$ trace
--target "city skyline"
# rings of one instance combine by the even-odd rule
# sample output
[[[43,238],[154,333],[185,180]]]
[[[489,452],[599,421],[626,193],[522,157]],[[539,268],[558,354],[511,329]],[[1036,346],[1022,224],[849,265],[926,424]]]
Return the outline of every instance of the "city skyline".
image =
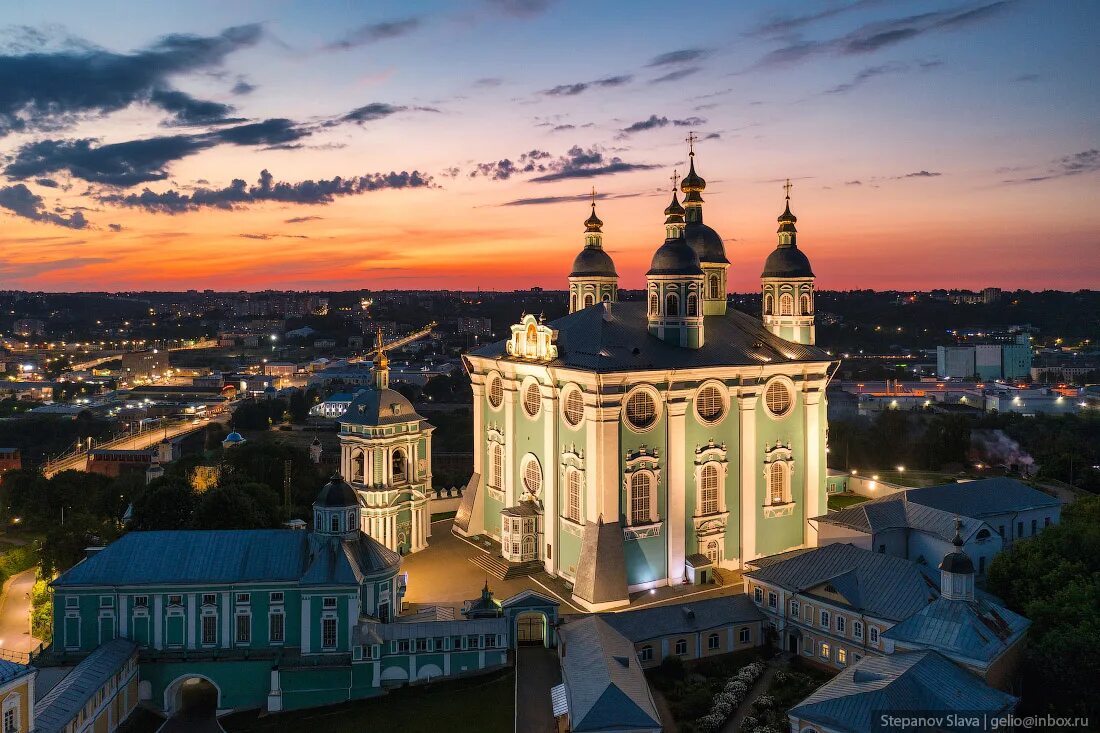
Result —
[[[730,291],[756,292],[763,260],[775,245],[775,217],[783,210],[783,179],[793,179],[792,209],[822,289],[1085,288],[1098,283],[1100,216],[1094,209],[1100,111],[1088,74],[1100,59],[1088,33],[1100,16],[1095,4],[1047,6],[1025,2],[946,2],[915,6],[871,1],[735,6],[696,2],[673,24],[664,5],[497,0],[454,8],[442,3],[311,6],[192,3],[160,7],[118,3],[113,14],[72,2],[8,7],[0,49],[0,288],[41,290],[458,289],[564,288],[570,262],[581,246],[591,187],[596,186],[605,239],[625,289],[640,288],[652,253],[661,244],[670,174],[687,169],[687,133],[698,134],[696,167],[707,180],[705,221],[723,236],[730,260]]]

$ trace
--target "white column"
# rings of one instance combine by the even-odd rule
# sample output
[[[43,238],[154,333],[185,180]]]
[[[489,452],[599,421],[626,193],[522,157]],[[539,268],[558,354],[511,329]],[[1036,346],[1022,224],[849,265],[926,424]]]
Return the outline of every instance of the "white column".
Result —
[[[543,467],[544,480],[543,499],[544,506],[543,523],[543,537],[536,532],[536,558],[542,556],[544,560],[544,568],[550,575],[556,575],[557,559],[558,554],[556,545],[559,511],[558,485],[559,469],[558,444],[559,422],[557,410],[558,401],[554,395],[557,386],[544,387],[542,419],[548,421],[544,430]],[[546,545],[552,545],[551,557],[546,557]]]
[[[619,459],[619,407],[602,407],[598,405],[585,407],[587,434],[585,458],[584,511],[586,521],[595,522],[601,515],[605,522],[615,522],[620,520],[620,507],[621,477]]]
[[[821,391],[803,392],[804,404],[803,410],[805,421],[805,455],[803,475],[805,519],[821,515],[821,496],[823,492],[824,480],[820,466],[821,438]],[[804,545],[809,546],[818,546],[817,528],[808,521],[804,521]]]
[[[152,622],[153,624],[153,647],[158,650],[163,648],[162,640],[163,626],[163,610],[164,598],[162,594],[157,594],[153,596],[154,610]]]
[[[666,481],[667,491],[666,521],[668,577],[670,585],[681,582],[685,572],[686,550],[686,420],[687,401],[667,402],[668,428],[668,443]]]
[[[485,458],[483,454],[486,448],[483,399],[485,391],[485,385],[478,381],[473,381],[471,385],[473,396],[473,471],[481,476],[481,481],[479,487],[479,498],[481,494],[480,489],[485,486],[485,476],[483,465]],[[428,456],[430,462],[431,450],[429,441],[428,446]],[[480,379],[482,375],[474,375],[473,379]]]
[[[741,555],[740,560],[743,568],[746,561],[756,558],[756,518],[760,501],[757,490],[760,462],[756,445],[756,412],[757,394],[742,394],[738,396],[741,442],[740,446],[741,538]]]
[[[300,632],[301,638],[301,649],[302,653],[309,653],[311,649],[310,630],[311,619],[310,612],[310,597],[303,595],[301,601],[301,628]]]
[[[128,597],[125,595],[119,595],[119,636],[128,637],[129,616],[127,606]]]
[[[221,619],[222,623],[221,648],[228,648],[232,646],[233,640],[233,616],[232,611],[233,607],[232,602],[231,593],[227,592],[222,592],[222,608]]]
[[[187,595],[186,606],[187,619],[186,638],[186,647],[193,650],[196,646],[196,618],[198,611],[196,601],[196,594],[192,593]]]
[[[517,449],[515,438],[516,389],[506,388],[504,392],[504,436],[505,444],[503,469],[504,473],[503,479],[505,498],[504,504],[506,508],[515,504],[515,485],[514,474],[516,457],[515,453]]]

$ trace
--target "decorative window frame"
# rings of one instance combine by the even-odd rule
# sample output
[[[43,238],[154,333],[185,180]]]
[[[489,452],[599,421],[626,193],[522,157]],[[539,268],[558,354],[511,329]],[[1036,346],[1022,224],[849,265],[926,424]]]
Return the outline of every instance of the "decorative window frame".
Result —
[[[650,451],[646,446],[641,446],[636,452],[626,454],[625,467],[623,478],[623,495],[625,502],[623,508],[624,526],[632,529],[631,536],[624,535],[624,539],[636,539],[642,536],[659,536],[662,521],[659,511],[659,499],[661,483],[661,471],[657,450]],[[630,521],[632,513],[632,480],[635,475],[647,475],[650,480],[649,522],[644,524],[634,524]]]
[[[622,423],[627,429],[636,434],[644,434],[650,432],[661,422],[664,412],[664,404],[660,393],[655,387],[649,384],[637,384],[630,388],[623,396],[621,407],[621,417]],[[648,426],[642,427],[635,426],[628,418],[628,404],[630,399],[639,392],[647,392],[654,402],[654,419]]]
[[[503,431],[497,425],[490,423],[486,431],[486,459],[488,466],[486,473],[486,487],[490,497],[500,502],[504,502],[504,485],[507,479],[506,474],[506,455],[507,447]],[[501,459],[500,487],[491,485],[493,452],[496,446],[500,446],[502,454]]]
[[[793,514],[794,505],[793,492],[793,484],[795,464],[790,445],[777,440],[774,445],[770,445],[765,449],[763,465],[764,493],[764,517],[770,517],[789,516]],[[771,466],[779,462],[783,468],[784,473],[783,502],[772,502],[772,493],[769,478]]]
[[[499,412],[503,409],[505,401],[505,395],[507,391],[503,375],[497,370],[491,370],[486,374],[485,381],[485,392],[486,402],[490,409],[495,412]],[[501,380],[501,384],[502,390],[500,403],[494,406],[490,397],[492,384],[495,379]]]
[[[537,362],[547,362],[556,359],[558,355],[558,350],[554,342],[558,333],[549,327],[540,319],[531,314],[526,314],[521,317],[520,322],[511,326],[511,336],[506,345],[506,353],[513,358]],[[533,354],[528,343],[529,333],[533,330],[535,337],[535,348]]]
[[[711,438],[706,446],[699,446],[695,449],[694,470],[696,509],[695,519],[701,518],[728,517],[728,511],[726,500],[726,487],[728,476],[728,465],[726,443],[718,444]],[[716,513],[704,514],[700,513],[702,505],[702,471],[709,465],[716,465],[719,474],[718,479],[718,509]]]
[[[583,403],[584,391],[575,383],[569,383],[560,389],[559,402],[560,400],[560,413],[562,421],[567,428],[573,431],[580,430],[584,422],[584,407]],[[581,417],[576,424],[571,423],[566,414],[566,408],[568,397],[574,392],[580,393],[582,401],[582,412]]]
[[[775,421],[783,420],[791,416],[797,406],[798,398],[798,389],[793,379],[785,375],[775,375],[765,382],[759,394],[759,404],[761,405],[766,416]],[[768,407],[766,397],[767,391],[772,384],[777,382],[782,384],[787,388],[790,398],[790,403],[786,411],[778,415],[772,412]]]
[[[521,459],[519,463],[519,468],[520,484],[522,488],[522,494],[525,496],[530,496],[536,499],[540,499],[546,486],[547,480],[546,472],[542,463],[534,453],[528,452]],[[537,492],[531,492],[528,487],[525,479],[527,468],[533,461],[539,469],[539,486]]]
[[[586,486],[586,480],[585,463],[583,450],[577,448],[574,443],[563,447],[559,463],[561,494],[561,500],[558,514],[562,522],[562,526],[567,532],[576,536],[582,536],[585,519],[584,499]],[[580,484],[579,511],[579,521],[575,521],[568,516],[569,486],[569,477],[571,473],[575,473],[579,476]]]
[[[715,426],[721,424],[726,418],[730,411],[730,404],[729,387],[721,381],[713,379],[708,379],[701,383],[697,388],[692,396],[692,408],[695,415],[700,424],[707,426]],[[699,402],[698,400],[704,389],[709,387],[714,387],[718,390],[722,400],[723,405],[721,414],[716,419],[706,419],[699,411]]]
[[[545,397],[543,394],[542,384],[533,376],[528,376],[522,380],[519,392],[519,410],[523,417],[531,421],[538,421],[543,415],[545,407]],[[526,398],[529,388],[533,385],[538,389],[539,393],[538,411],[533,415],[528,412],[526,405]]]

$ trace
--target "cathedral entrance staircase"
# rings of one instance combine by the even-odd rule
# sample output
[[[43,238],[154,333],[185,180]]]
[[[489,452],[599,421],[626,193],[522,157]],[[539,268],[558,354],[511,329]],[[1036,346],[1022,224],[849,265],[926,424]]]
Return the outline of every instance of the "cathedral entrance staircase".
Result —
[[[472,563],[496,578],[502,580],[531,576],[542,571],[544,566],[538,560],[521,563],[511,563],[504,560],[501,556],[484,553],[477,553],[469,559]]]

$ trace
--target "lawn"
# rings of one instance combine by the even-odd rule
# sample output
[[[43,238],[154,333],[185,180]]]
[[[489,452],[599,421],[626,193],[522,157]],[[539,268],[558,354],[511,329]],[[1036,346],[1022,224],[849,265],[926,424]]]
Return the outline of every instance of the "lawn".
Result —
[[[828,497],[828,509],[832,511],[838,511],[868,500],[869,498],[853,494],[833,494]]]
[[[367,731],[400,731],[404,733],[483,733],[487,731],[511,731],[514,727],[514,672],[510,669],[491,674],[402,688],[382,697],[327,707],[260,717],[254,712],[234,714],[220,719],[222,726],[230,733],[274,732],[311,730],[317,733],[360,733]]]

